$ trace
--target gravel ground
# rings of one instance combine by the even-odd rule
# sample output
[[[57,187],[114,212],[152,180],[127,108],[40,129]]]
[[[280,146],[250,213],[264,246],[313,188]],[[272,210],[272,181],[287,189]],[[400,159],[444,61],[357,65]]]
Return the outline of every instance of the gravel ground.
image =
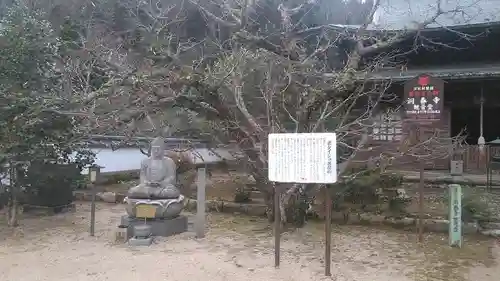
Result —
[[[194,239],[192,234],[188,233],[164,239],[157,239],[154,246],[139,248],[131,248],[122,244],[114,244],[113,231],[123,212],[123,206],[99,204],[97,215],[97,236],[92,238],[87,235],[89,207],[85,202],[77,206],[77,212],[41,218],[24,217],[19,228],[12,230],[2,225],[0,229],[0,281],[36,281],[40,280],[77,281],[109,280],[113,281],[158,280],[180,281],[265,280],[271,281],[278,280],[399,281],[421,280],[488,281],[498,280],[500,269],[496,262],[499,250],[494,241],[473,238],[466,240],[464,249],[459,250],[447,248],[444,236],[428,235],[424,246],[414,244],[415,234],[399,232],[389,230],[350,226],[334,226],[332,257],[332,277],[323,277],[323,265],[322,224],[311,223],[303,230],[284,233],[282,241],[282,260],[280,269],[274,269],[272,236],[266,222],[261,219],[214,214],[209,216],[209,231],[206,239]]]

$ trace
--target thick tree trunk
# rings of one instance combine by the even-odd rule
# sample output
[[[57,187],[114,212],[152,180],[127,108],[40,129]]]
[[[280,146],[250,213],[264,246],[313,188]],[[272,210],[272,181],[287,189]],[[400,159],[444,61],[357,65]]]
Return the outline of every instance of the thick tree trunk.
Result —
[[[13,227],[19,226],[18,225],[18,182],[17,182],[20,177],[20,173],[16,166],[12,163],[10,163],[9,171],[10,183],[8,190],[8,201],[7,208],[8,208],[6,213],[8,226]]]
[[[266,206],[266,211],[267,217],[269,222],[273,222],[275,217],[274,202],[274,192],[264,192],[263,195],[264,195],[264,199]]]
[[[304,225],[307,210],[308,208],[304,206],[307,205],[308,201],[300,192],[300,185],[294,185],[286,186],[282,184],[281,189],[282,194],[280,196],[280,213],[281,223],[283,224],[291,223],[297,226],[301,226]],[[247,153],[247,155],[253,163],[251,173],[256,183],[256,186],[263,195],[265,204],[267,205],[266,211],[269,222],[273,222],[275,217],[274,196],[276,189],[275,184],[268,181],[266,174],[262,172],[267,168],[267,163],[265,163],[261,157],[254,153]],[[253,152],[256,150],[246,150]]]
[[[7,215],[7,220],[8,226],[13,227],[19,226],[18,225],[18,205],[17,194],[17,190],[11,186],[9,192],[10,190],[10,199],[8,205],[8,209],[6,213]]]
[[[9,204],[9,208],[7,213],[8,215],[8,226],[13,227],[19,226],[18,225],[18,204],[16,199]]]
[[[274,220],[274,191],[273,184],[268,181],[267,178],[263,177],[260,173],[258,174],[252,173],[252,177],[253,176],[256,183],[256,186],[263,196],[264,202],[266,205],[266,212],[269,222],[275,221]]]

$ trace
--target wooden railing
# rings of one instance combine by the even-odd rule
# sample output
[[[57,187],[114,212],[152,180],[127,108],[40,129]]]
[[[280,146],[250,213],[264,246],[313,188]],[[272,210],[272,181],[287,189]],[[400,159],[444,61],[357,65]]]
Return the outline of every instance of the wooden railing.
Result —
[[[464,173],[486,173],[488,164],[490,160],[491,155],[496,155],[500,156],[500,147],[494,146],[490,146],[486,145],[481,153],[478,145],[468,145],[462,148],[464,149],[459,154],[454,156],[453,160],[464,160]]]

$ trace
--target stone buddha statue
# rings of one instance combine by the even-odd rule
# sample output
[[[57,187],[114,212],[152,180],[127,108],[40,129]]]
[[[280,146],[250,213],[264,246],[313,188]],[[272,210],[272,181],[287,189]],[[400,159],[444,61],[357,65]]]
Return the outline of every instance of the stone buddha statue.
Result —
[[[140,175],[140,182],[137,186],[130,188],[125,199],[127,212],[130,217],[136,217],[137,207],[142,204],[149,205],[155,208],[155,218],[173,218],[179,215],[182,210],[184,197],[176,186],[176,163],[170,158],[165,156],[165,143],[163,138],[155,138],[151,144],[151,156],[141,162]]]

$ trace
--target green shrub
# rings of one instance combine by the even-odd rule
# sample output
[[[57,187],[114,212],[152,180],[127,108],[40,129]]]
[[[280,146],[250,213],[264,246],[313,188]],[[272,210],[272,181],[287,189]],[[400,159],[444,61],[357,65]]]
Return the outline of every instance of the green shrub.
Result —
[[[493,214],[487,201],[482,195],[478,194],[473,190],[469,187],[464,186],[462,189],[462,202],[461,200],[462,208],[462,221],[467,222],[480,221],[478,222],[490,221],[493,216]],[[448,191],[447,190],[442,199],[444,204],[449,208],[450,198]]]
[[[475,220],[482,221],[489,221],[492,217],[492,213],[487,203],[480,195],[469,193],[471,192],[464,192],[462,196],[462,219],[464,222],[477,221]]]
[[[251,192],[246,189],[245,186],[240,186],[237,188],[236,189],[234,197],[234,202],[237,203],[247,203],[251,201]]]
[[[292,197],[292,203],[287,207],[285,211],[286,213],[287,223],[292,223],[295,227],[300,228],[304,226],[308,217],[308,211],[310,203],[306,194],[305,193],[299,192],[296,196]]]
[[[80,171],[76,165],[66,164],[56,164],[35,162],[30,165],[26,172],[24,177],[20,180],[20,186],[24,188],[24,195],[21,203],[31,205],[52,207],[70,204],[73,200],[73,191],[81,178]]]
[[[124,172],[119,172],[107,175],[104,175],[102,184],[117,184],[126,182],[134,180],[139,178],[139,172],[137,171],[122,171]]]
[[[402,213],[411,199],[400,196],[397,192],[397,188],[401,187],[403,181],[403,177],[397,174],[389,173],[382,173],[377,169],[374,170],[367,170],[353,171],[351,176],[347,176],[347,180],[342,181],[334,186],[334,192],[336,196],[334,200],[333,208],[338,211],[347,209],[342,205],[350,204],[349,211],[356,207],[363,211],[369,205],[380,205],[387,202],[389,203],[389,209],[394,212]]]
[[[343,181],[336,185],[336,189],[341,191],[344,203],[345,202],[356,204],[374,204],[379,203],[383,196],[385,190],[389,189],[393,189],[401,186],[403,181],[402,176],[396,174],[382,173],[378,170],[366,170],[356,173],[357,175],[352,177],[352,179]]]
[[[397,194],[395,194],[395,195],[389,198],[388,201],[388,211],[392,214],[397,216],[407,214],[406,209],[411,202],[411,198],[407,197],[402,197]]]

